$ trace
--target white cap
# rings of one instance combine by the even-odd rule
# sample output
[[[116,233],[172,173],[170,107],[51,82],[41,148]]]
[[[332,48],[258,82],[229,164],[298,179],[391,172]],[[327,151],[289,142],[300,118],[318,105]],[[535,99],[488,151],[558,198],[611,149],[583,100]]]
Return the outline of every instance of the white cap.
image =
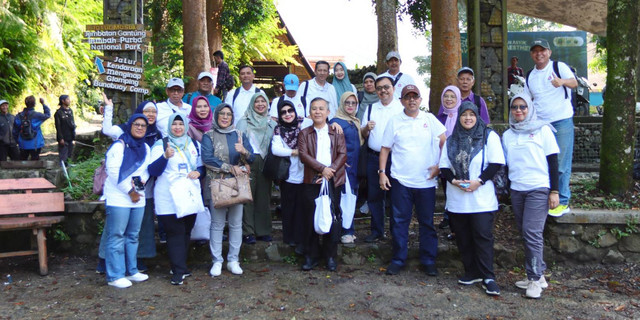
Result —
[[[178,86],[184,89],[185,88],[183,80],[180,78],[173,78],[171,79],[170,79],[166,87],[166,88],[170,88],[176,86]]]
[[[0,105],[7,103],[8,105],[8,101],[4,100],[0,100]]]
[[[396,51],[390,51],[386,56],[386,57],[385,61],[389,61],[390,59],[395,58],[399,60],[401,60],[399,53]]]
[[[213,82],[214,78],[213,75],[209,72],[205,71],[203,72],[201,72],[198,77],[198,80],[200,80],[205,77],[209,77]]]

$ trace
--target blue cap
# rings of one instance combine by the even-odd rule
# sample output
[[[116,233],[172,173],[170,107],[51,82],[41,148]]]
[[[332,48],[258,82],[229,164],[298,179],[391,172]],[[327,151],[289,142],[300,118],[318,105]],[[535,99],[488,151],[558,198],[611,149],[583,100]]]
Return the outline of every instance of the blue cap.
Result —
[[[285,89],[286,90],[290,90],[297,91],[299,87],[299,81],[298,77],[294,74],[289,74],[287,75],[286,75],[283,82]]]

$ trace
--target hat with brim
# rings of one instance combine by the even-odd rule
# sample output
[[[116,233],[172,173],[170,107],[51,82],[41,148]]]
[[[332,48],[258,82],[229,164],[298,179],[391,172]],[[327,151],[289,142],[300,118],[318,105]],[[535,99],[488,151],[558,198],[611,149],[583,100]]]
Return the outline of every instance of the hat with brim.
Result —
[[[530,51],[534,49],[537,46],[539,46],[545,49],[550,49],[550,46],[547,40],[543,39],[537,39],[532,42],[530,47]]]
[[[414,93],[419,96],[420,96],[420,92],[418,88],[414,85],[407,85],[402,89],[401,96],[403,99],[407,94],[412,93]]]
[[[395,59],[401,60],[399,53],[400,52],[394,51],[390,51],[386,56],[385,62],[386,61],[388,61],[392,59],[393,58],[397,58]]]
[[[8,101],[4,100],[0,100],[0,105],[5,104],[5,103],[8,104]]]
[[[457,72],[457,76],[458,76],[462,73],[468,73],[474,76],[474,70],[469,67],[461,67]]]
[[[180,78],[174,78],[170,79],[166,87],[167,88],[169,88],[177,86],[184,89],[184,83],[182,79]]]
[[[207,77],[211,79],[212,80],[214,79],[213,75],[209,72],[206,71],[202,72],[201,72],[198,77],[198,80],[202,80],[200,79]]]
[[[294,74],[290,74],[286,75],[283,82],[286,91],[297,91],[299,87],[299,78]]]

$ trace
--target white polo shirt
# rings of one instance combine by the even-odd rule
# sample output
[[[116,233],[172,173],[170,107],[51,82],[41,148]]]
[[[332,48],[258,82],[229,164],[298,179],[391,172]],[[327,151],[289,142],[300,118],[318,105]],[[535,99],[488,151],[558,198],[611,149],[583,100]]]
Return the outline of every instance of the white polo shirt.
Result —
[[[163,137],[167,137],[168,131],[168,118],[174,113],[179,113],[186,118],[190,114],[192,106],[184,102],[183,101],[182,106],[179,107],[173,104],[168,100],[166,100],[157,104],[157,116],[156,125]]]
[[[505,132],[502,139],[503,146],[509,168],[508,175],[511,182],[511,189],[519,191],[527,191],[539,188],[550,188],[550,182],[548,165],[546,157],[552,154],[559,154],[559,149],[555,137],[549,126],[543,126],[538,130],[530,134],[526,133],[517,133],[510,129]]]
[[[402,112],[392,117],[387,124],[382,141],[383,146],[391,149],[391,177],[395,178],[404,186],[412,188],[428,188],[437,186],[437,179],[428,179],[430,175],[429,167],[438,164],[440,153],[440,135],[446,132],[446,129],[436,117],[420,110],[416,118],[411,117]]]
[[[489,179],[474,192],[466,192],[448,182],[446,190],[446,209],[454,213],[475,213],[495,211],[498,209],[498,203],[493,182]],[[490,163],[505,164],[505,159],[500,141],[500,137],[495,132],[491,131],[487,138],[487,143],[484,149],[474,156],[469,166],[469,175],[470,179],[477,179],[481,173]],[[442,151],[439,168],[451,168],[451,163],[447,154],[446,142]],[[481,169],[483,151],[484,152],[484,167]]]
[[[285,102],[286,101],[291,101],[295,107],[296,112],[299,117],[306,117],[305,110],[300,99],[300,95],[296,94],[293,98],[289,97],[286,94],[282,96]],[[280,97],[273,99],[273,100],[270,107],[269,114],[272,117],[278,119],[279,115],[278,114],[278,110],[277,106],[278,102],[281,98]]]
[[[333,118],[337,112],[338,102],[337,94],[333,85],[327,82],[322,86],[317,83],[315,77],[312,79],[304,82],[300,85],[298,89],[297,95],[301,100],[303,96],[305,88],[308,86],[307,94],[305,99],[306,103],[305,117],[309,116],[310,106],[311,101],[316,98],[320,97],[328,101],[329,101],[329,108],[330,112],[329,119]]]
[[[234,115],[234,125],[243,117],[254,94],[256,94],[256,88],[260,93],[262,90],[257,88],[253,83],[249,90],[246,90],[241,86],[230,91],[227,95],[224,102],[232,106],[233,111]],[[235,102],[233,98],[237,90],[239,90],[238,96],[236,97]]]
[[[561,86],[557,88],[552,85],[553,76],[554,72],[553,67],[553,61],[549,59],[549,62],[545,68],[540,70],[535,68],[531,71],[526,88],[533,98],[533,102],[539,119],[551,122],[567,119],[572,117],[574,113],[571,101],[571,89],[566,87],[568,98],[565,100],[565,87]],[[564,79],[572,79],[574,76],[570,69],[565,63],[559,61],[558,66],[560,74],[558,77]]]
[[[378,76],[386,76],[391,78],[395,81],[400,73],[402,73],[402,75],[394,87],[394,96],[396,99],[400,99],[402,90],[404,87],[410,84],[415,85],[413,78],[409,75],[405,73],[400,72],[394,76],[389,73],[389,69],[387,71],[380,75]]]
[[[375,121],[375,128],[369,132],[368,145],[370,149],[379,152],[381,148],[382,140],[387,124],[391,118],[399,113],[403,112],[404,108],[398,99],[394,98],[387,106],[383,106],[381,100],[369,106],[372,108],[371,113],[370,121]],[[367,117],[369,105],[365,110],[361,127],[367,126]]]

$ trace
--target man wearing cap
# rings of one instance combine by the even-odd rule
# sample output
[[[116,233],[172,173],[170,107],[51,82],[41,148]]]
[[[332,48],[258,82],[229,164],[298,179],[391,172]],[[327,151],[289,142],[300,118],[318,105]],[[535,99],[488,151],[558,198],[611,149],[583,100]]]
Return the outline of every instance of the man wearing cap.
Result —
[[[73,113],[70,107],[71,100],[68,95],[61,95],[59,98],[59,109],[55,112],[54,116],[56,131],[56,139],[58,143],[59,159],[66,164],[69,157],[70,159],[73,149],[73,143],[75,139],[76,133],[75,131],[76,127]]]
[[[388,70],[380,75],[388,76],[393,80],[393,84],[395,88],[394,93],[394,98],[400,99],[401,92],[404,87],[410,84],[415,85],[414,81],[410,75],[400,72],[400,68],[402,61],[398,52],[396,51],[391,51],[386,55],[386,59],[385,59]]]
[[[173,78],[169,80],[165,90],[168,97],[166,101],[161,102],[157,104],[157,115],[156,126],[162,135],[162,137],[168,137],[168,118],[174,113],[180,113],[186,119],[191,111],[191,105],[182,101],[184,94],[184,81],[180,78]]]
[[[394,116],[402,112],[403,107],[399,100],[394,97],[394,91],[393,80],[390,76],[380,75],[376,78],[375,85],[376,91],[380,100],[366,108],[363,117],[361,131],[363,137],[368,137],[368,149],[366,155],[359,155],[367,157],[367,179],[368,189],[367,201],[371,217],[371,234],[365,238],[365,242],[371,243],[384,238],[384,232],[385,202],[386,194],[385,190],[381,189],[378,183],[379,179],[379,158],[386,127],[389,120]],[[391,165],[391,158],[387,158],[385,169],[388,173]]]
[[[445,135],[446,129],[436,117],[419,109],[422,101],[418,88],[414,85],[407,85],[402,89],[401,100],[404,110],[391,118],[386,126],[382,140],[379,161],[379,189],[390,190],[392,201],[391,231],[393,247],[392,260],[385,273],[392,275],[396,274],[404,267],[407,256],[409,228],[414,207],[419,224],[420,261],[429,276],[437,276],[435,261],[437,253],[437,235],[433,222],[433,216],[435,208],[435,191],[439,172],[438,163],[441,149],[446,139]],[[390,153],[392,162],[390,176],[386,165]]]
[[[19,150],[17,145],[17,141],[12,134],[15,120],[15,116],[8,112],[9,103],[5,100],[0,100],[0,161],[6,161],[8,157],[15,161],[19,160]]]
[[[483,98],[478,95],[474,94],[472,90],[475,83],[474,70],[468,67],[464,67],[459,69],[457,73],[457,86],[460,90],[462,99],[461,103],[465,101],[470,101],[474,103],[478,107],[480,114],[481,119],[487,124],[491,123],[490,122],[490,118],[488,113],[488,109],[486,103]]]
[[[224,60],[224,55],[222,51],[218,50],[213,53],[213,57],[215,64],[218,68],[216,85],[214,90],[214,94],[221,99],[223,100],[227,97],[227,92],[233,88],[234,82],[233,78],[230,74],[229,66]]]
[[[199,96],[203,96],[207,98],[210,106],[213,109],[222,102],[219,98],[212,94],[213,84],[213,76],[210,72],[204,71],[199,74],[198,79],[198,90],[187,94],[183,97],[183,101],[191,105],[193,100],[194,99]]]
[[[571,89],[576,88],[578,84],[573,73],[565,63],[550,60],[551,51],[548,41],[543,39],[536,39],[531,43],[530,53],[535,66],[527,75],[526,87],[532,96],[538,119],[549,122],[555,129],[554,133],[560,150],[558,157],[559,181],[559,206],[549,211],[549,215],[557,217],[569,212],[570,191],[569,186],[571,171],[574,138],[573,111],[571,99]]]
[[[327,101],[328,100],[330,113],[328,118],[331,119],[336,115],[338,104],[338,98],[334,86],[327,81],[330,66],[328,62],[323,60],[321,60],[316,62],[314,71],[316,76],[312,79],[304,82],[299,86],[298,93],[306,112],[298,115],[309,116],[310,108],[310,102],[316,98],[320,97]]]
[[[297,95],[297,91],[299,87],[299,81],[298,77],[294,74],[289,74],[285,76],[283,83],[285,90],[285,94],[280,97],[273,100],[269,111],[269,115],[277,121],[278,117],[278,106],[285,101],[291,101],[295,107],[296,112],[299,117],[304,117],[304,106],[303,106],[299,96]]]
[[[225,103],[231,105],[234,113],[234,126],[243,117],[252,97],[255,93],[262,92],[261,88],[256,87],[253,83],[255,76],[253,67],[246,65],[239,66],[239,77],[241,82],[241,86],[229,92],[225,99]]]

